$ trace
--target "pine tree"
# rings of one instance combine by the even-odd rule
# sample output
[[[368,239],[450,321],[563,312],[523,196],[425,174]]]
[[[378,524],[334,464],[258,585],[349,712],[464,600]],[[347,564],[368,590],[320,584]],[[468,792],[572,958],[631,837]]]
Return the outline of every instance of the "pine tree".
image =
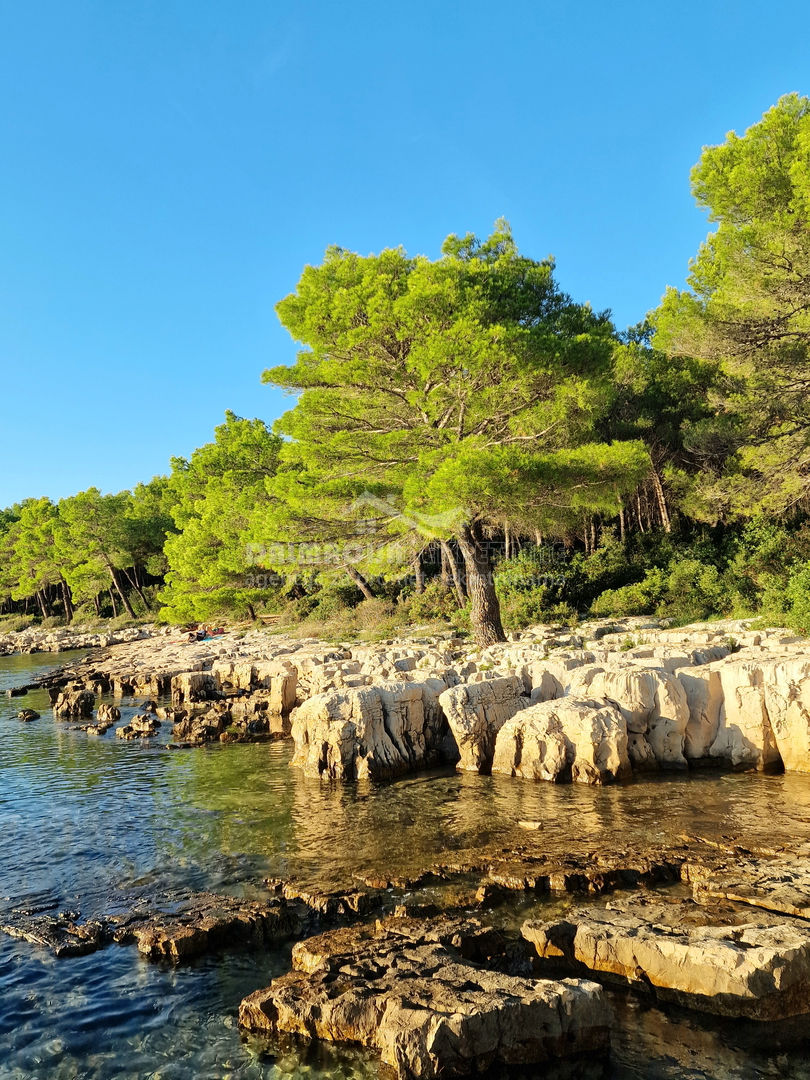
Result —
[[[484,243],[471,236],[447,238],[439,260],[408,256],[401,248],[365,258],[338,248],[329,248],[322,266],[305,268],[296,291],[278,304],[276,312],[294,339],[305,346],[294,365],[266,370],[263,380],[299,394],[298,403],[278,421],[283,466],[270,489],[279,502],[268,510],[268,532],[282,538],[336,541],[368,540],[370,496],[373,520],[385,533],[419,532],[456,539],[464,557],[473,628],[482,644],[504,639],[492,576],[488,534],[501,526],[552,528],[569,514],[588,508],[617,511],[619,492],[634,487],[650,467],[645,449],[637,442],[613,445],[595,440],[595,429],[611,402],[610,364],[616,336],[608,316],[576,303],[555,285],[552,260],[535,261],[519,254],[508,224],[501,220]],[[344,560],[349,569],[357,560],[349,552]]]

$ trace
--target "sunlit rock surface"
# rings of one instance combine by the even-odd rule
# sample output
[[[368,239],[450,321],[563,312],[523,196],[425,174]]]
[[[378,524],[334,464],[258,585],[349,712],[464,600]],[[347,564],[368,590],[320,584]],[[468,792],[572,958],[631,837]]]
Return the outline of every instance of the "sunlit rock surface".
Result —
[[[567,697],[541,703],[519,712],[502,726],[496,738],[492,771],[529,779],[559,780],[568,779],[589,784],[602,784],[629,777],[631,773],[625,718],[614,704],[604,701]]]
[[[746,1017],[757,1020],[774,1020],[810,1012],[810,928],[787,922],[780,925],[744,925],[683,927],[665,925],[655,920],[655,908],[649,915],[642,909],[633,913],[592,909],[553,921],[530,920],[523,924],[522,935],[534,945],[541,960],[561,958],[607,977],[614,976],[650,989],[656,996],[720,1015]]]
[[[392,918],[373,926],[334,931],[293,946],[293,971],[243,1000],[238,1021],[244,1030],[294,1034],[317,1039],[360,1043],[378,1051],[383,1062],[404,1079],[472,1075],[498,1065],[541,1065],[584,1052],[601,1053],[607,1050],[611,1015],[599,986],[589,980],[531,980],[488,969],[485,965],[499,947],[498,936],[471,921],[435,920],[423,921]]]

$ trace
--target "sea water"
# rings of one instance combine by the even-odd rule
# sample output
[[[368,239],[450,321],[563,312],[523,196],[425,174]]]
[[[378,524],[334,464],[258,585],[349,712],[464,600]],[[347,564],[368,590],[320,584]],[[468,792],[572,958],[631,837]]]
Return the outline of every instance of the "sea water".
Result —
[[[427,862],[469,858],[478,848],[528,842],[520,821],[540,822],[537,840],[549,854],[591,853],[603,845],[668,843],[689,832],[713,839],[742,836],[750,843],[793,845],[810,841],[810,777],[700,774],[653,777],[604,789],[482,777],[443,770],[383,784],[329,785],[304,778],[289,766],[289,742],[219,745],[179,752],[165,749],[171,726],[164,723],[160,738],[143,742],[88,735],[53,719],[45,691],[8,699],[3,691],[55,665],[56,657],[41,654],[0,659],[0,913],[23,907],[51,912],[80,911],[82,919],[188,889],[260,897],[263,877],[293,877],[323,888],[350,886],[355,877],[381,870],[392,876],[418,872]],[[176,967],[149,963],[131,946],[113,945],[85,957],[56,959],[46,949],[0,934],[0,1080],[201,1080],[297,1077],[346,1079],[378,1076],[375,1058],[364,1051],[242,1038],[235,1023],[240,999],[289,968],[289,948],[218,955]],[[754,1023],[722,1021],[677,1009],[660,1010],[633,995],[610,993],[619,1020],[604,1078],[698,1078],[810,1077],[810,1054],[799,1044],[767,1043]],[[541,916],[543,901],[524,897],[515,899],[516,917]],[[23,725],[15,717],[21,707],[38,709],[41,719]],[[123,702],[122,722],[137,711],[135,702]]]

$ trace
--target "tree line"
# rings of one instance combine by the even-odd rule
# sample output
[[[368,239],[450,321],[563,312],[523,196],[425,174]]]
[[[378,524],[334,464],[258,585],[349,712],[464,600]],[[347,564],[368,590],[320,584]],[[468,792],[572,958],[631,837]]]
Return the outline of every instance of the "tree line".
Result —
[[[295,608],[301,617],[360,602],[408,603],[411,615],[463,612],[479,642],[503,639],[505,624],[577,607],[619,615],[692,602],[691,613],[754,610],[766,600],[802,621],[810,463],[810,100],[794,94],[783,98],[743,135],[705,149],[692,174],[692,192],[716,226],[693,259],[686,290],[668,289],[659,308],[629,331],[561,290],[552,259],[535,260],[520,253],[507,221],[499,220],[489,238],[449,236],[435,261],[394,248],[366,257],[332,246],[319,266],[306,266],[295,291],[277,305],[278,317],[301,348],[294,363],[265,370],[262,380],[294,394],[294,405],[272,427],[228,413],[211,443],[172,463],[171,474],[113,496],[94,489],[61,501],[29,500],[0,514],[1,610],[71,617],[78,606],[100,614],[155,615],[177,621]],[[564,550],[557,576],[539,573],[550,543]]]

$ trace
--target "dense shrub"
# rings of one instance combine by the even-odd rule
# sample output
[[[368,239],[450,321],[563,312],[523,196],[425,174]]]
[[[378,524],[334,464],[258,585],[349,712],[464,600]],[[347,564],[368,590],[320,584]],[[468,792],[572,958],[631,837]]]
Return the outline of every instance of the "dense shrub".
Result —
[[[412,622],[416,623],[436,621],[440,620],[450,623],[457,619],[459,612],[458,602],[452,589],[448,587],[439,579],[434,579],[427,583],[422,593],[413,592],[403,605]]]

